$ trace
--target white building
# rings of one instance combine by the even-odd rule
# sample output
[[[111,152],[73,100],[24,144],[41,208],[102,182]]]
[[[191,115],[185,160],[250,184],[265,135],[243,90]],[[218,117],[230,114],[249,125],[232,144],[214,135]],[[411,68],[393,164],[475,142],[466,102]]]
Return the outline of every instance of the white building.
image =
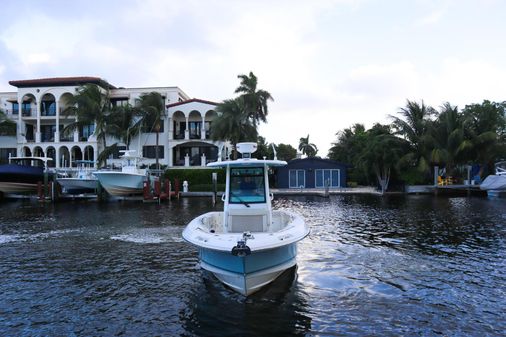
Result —
[[[71,135],[66,135],[62,132],[65,126],[76,120],[75,116],[62,114],[69,105],[69,98],[76,94],[80,86],[90,83],[98,85],[105,90],[109,90],[112,105],[121,105],[127,103],[133,105],[142,94],[157,91],[164,97],[167,108],[162,129],[159,134],[159,157],[161,165],[174,166],[202,166],[206,163],[217,159],[219,144],[210,140],[209,131],[216,114],[215,109],[216,103],[198,99],[192,99],[177,87],[123,88],[117,88],[101,78],[95,77],[66,77],[12,81],[8,83],[17,88],[17,92],[0,92],[0,107],[10,119],[18,123],[16,136],[0,136],[0,161],[5,162],[9,156],[45,156],[53,158],[53,164],[56,168],[74,166],[76,160],[95,160],[103,149],[93,134],[94,126],[77,130]],[[155,162],[156,133],[143,133],[130,141],[130,149],[137,150],[139,154],[146,158],[143,163],[149,165]],[[113,165],[117,160],[115,156],[107,162]],[[119,140],[109,139],[107,146]]]

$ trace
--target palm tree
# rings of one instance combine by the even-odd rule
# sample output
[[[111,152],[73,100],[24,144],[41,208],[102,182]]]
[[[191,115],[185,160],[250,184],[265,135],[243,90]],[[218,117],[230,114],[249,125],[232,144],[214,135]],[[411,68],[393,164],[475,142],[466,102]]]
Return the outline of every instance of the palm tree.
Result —
[[[465,150],[471,148],[471,143],[467,140],[465,138],[462,115],[458,113],[458,108],[447,102],[441,107],[441,111],[430,133],[433,145],[430,158],[432,163],[446,166],[447,174],[452,175],[452,172],[456,164],[460,161],[462,161]]]
[[[110,96],[109,91],[94,84],[85,84],[79,88],[77,94],[70,99],[70,107],[65,110],[64,112],[67,116],[72,115],[76,116],[76,121],[67,125],[62,132],[69,132],[90,125],[95,125],[94,135],[99,143],[104,149],[107,148],[106,140],[109,125],[108,120],[110,114],[112,110],[112,106],[110,102]],[[105,161],[98,160],[98,165],[101,166]]]
[[[138,102],[138,107],[142,113],[144,121],[143,122],[147,132],[156,132],[156,145],[155,149],[156,167],[159,173],[160,166],[159,163],[159,135],[165,115],[165,105],[163,96],[157,92],[152,92],[141,95]]]
[[[256,141],[258,133],[257,132],[256,126],[245,112],[244,101],[240,96],[239,98],[225,100],[216,107],[216,109],[218,116],[213,122],[213,126],[211,130],[211,138],[213,141],[224,140],[229,140],[235,149],[236,144],[242,141]],[[233,159],[237,159],[237,153],[235,150]]]
[[[430,167],[429,158],[430,154],[428,133],[431,127],[431,117],[436,115],[436,111],[431,107],[425,105],[423,101],[419,103],[407,100],[406,107],[400,109],[398,113],[402,117],[390,116],[393,120],[392,125],[397,134],[407,140],[410,145],[410,150],[401,158],[401,162],[405,163],[410,167],[415,167],[418,172],[425,174],[430,173]]]
[[[117,153],[119,145],[124,144],[128,150],[131,142],[131,141],[135,136],[140,134],[143,120],[139,110],[129,105],[115,107],[113,110],[108,116],[108,135],[119,141],[105,148],[100,154],[97,159],[101,162],[106,160],[110,155]]]
[[[309,133],[308,136],[304,138],[305,137],[301,137],[299,141],[299,146],[298,148],[302,153],[308,157],[315,157],[318,151],[318,149],[316,145],[312,143],[309,142]]]
[[[266,123],[268,111],[268,100],[273,101],[273,98],[269,92],[261,89],[257,89],[258,79],[251,71],[248,76],[243,74],[237,76],[241,81],[240,85],[235,91],[235,93],[241,93],[240,97],[244,100],[245,105],[245,109],[249,117],[253,119],[256,125],[261,121]]]

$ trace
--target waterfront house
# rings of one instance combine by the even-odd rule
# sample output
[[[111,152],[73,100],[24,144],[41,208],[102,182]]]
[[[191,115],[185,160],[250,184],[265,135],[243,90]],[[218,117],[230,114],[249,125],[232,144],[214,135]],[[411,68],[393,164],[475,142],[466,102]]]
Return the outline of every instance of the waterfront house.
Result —
[[[178,87],[157,87],[129,88],[117,87],[98,77],[60,77],[54,78],[19,80],[9,82],[18,91],[10,92],[0,92],[0,107],[17,125],[16,136],[0,135],[0,161],[5,162],[9,156],[45,156],[53,158],[53,165],[57,168],[74,166],[77,160],[95,160],[103,148],[93,134],[95,128],[94,124],[76,131],[69,135],[63,134],[64,127],[74,121],[76,116],[69,116],[63,113],[69,105],[69,98],[76,94],[80,86],[87,84],[95,84],[104,90],[109,90],[111,104],[116,106],[127,104],[135,105],[137,99],[143,94],[155,91],[160,93],[164,98],[166,106],[166,115],[159,134],[159,157],[161,165],[174,166],[201,166],[211,161],[215,161],[219,152],[218,145],[225,144],[225,154],[227,149],[225,142],[214,142],[210,140],[209,133],[212,122],[216,116],[215,109],[216,103],[198,99],[192,99]],[[131,140],[130,146],[146,159],[142,162],[147,165],[155,163],[156,141],[156,133],[143,129],[143,133]],[[109,166],[119,162],[117,153],[108,160]],[[113,139],[107,139],[108,145],[118,141]]]
[[[339,188],[347,186],[347,179],[346,170],[349,165],[327,159],[312,157],[314,158],[294,159],[289,161],[287,165],[278,168],[276,175],[277,188],[325,188],[327,181],[330,188]]]

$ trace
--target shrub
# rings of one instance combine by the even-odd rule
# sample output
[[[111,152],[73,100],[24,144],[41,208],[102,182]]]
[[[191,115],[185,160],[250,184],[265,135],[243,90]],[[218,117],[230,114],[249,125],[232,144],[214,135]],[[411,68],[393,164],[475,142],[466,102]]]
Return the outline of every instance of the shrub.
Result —
[[[177,178],[179,181],[181,190],[183,181],[188,181],[190,191],[212,191],[212,172],[217,172],[218,173],[217,177],[218,189],[220,192],[220,185],[224,185],[221,190],[224,190],[225,181],[226,177],[226,172],[224,169],[217,168],[213,169],[169,169],[164,172],[164,177],[174,183]]]

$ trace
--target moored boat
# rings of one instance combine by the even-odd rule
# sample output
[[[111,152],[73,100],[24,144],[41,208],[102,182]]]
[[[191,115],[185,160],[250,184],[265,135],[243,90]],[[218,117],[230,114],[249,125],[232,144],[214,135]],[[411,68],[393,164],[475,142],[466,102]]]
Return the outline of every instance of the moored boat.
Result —
[[[502,161],[495,164],[495,175],[489,175],[480,185],[480,189],[486,190],[489,197],[501,197],[506,196],[506,161]]]
[[[73,176],[58,176],[56,179],[62,188],[62,192],[68,194],[76,194],[93,193],[96,191],[98,184],[97,178],[93,175],[94,169],[93,167],[95,162],[87,160],[76,160],[77,170],[69,173]],[[69,172],[65,172],[66,174]]]
[[[37,157],[27,156],[25,157],[10,157],[8,164],[0,165],[0,192],[7,194],[28,193],[36,193],[39,182],[44,182],[44,175],[47,171],[48,161],[52,160],[52,158],[46,157]]]
[[[256,150],[256,143],[239,143],[236,149],[244,155],[242,159],[210,163],[208,166],[226,168],[226,190],[223,196],[224,208],[223,212],[208,212],[192,220],[183,231],[183,239],[197,246],[199,250],[200,266],[214,274],[219,280],[234,290],[246,296],[252,294],[273,281],[286,270],[296,265],[297,243],[309,234],[309,229],[300,215],[286,210],[272,210],[271,199],[268,182],[268,168],[285,165],[286,161],[272,160],[259,160],[251,158],[251,154]]]
[[[141,158],[135,155],[136,150],[122,150],[124,154],[120,157],[123,161],[121,171],[113,171],[101,170],[93,173],[97,178],[102,187],[112,196],[125,196],[142,194],[144,183],[147,179],[147,170],[139,168],[139,162]]]

